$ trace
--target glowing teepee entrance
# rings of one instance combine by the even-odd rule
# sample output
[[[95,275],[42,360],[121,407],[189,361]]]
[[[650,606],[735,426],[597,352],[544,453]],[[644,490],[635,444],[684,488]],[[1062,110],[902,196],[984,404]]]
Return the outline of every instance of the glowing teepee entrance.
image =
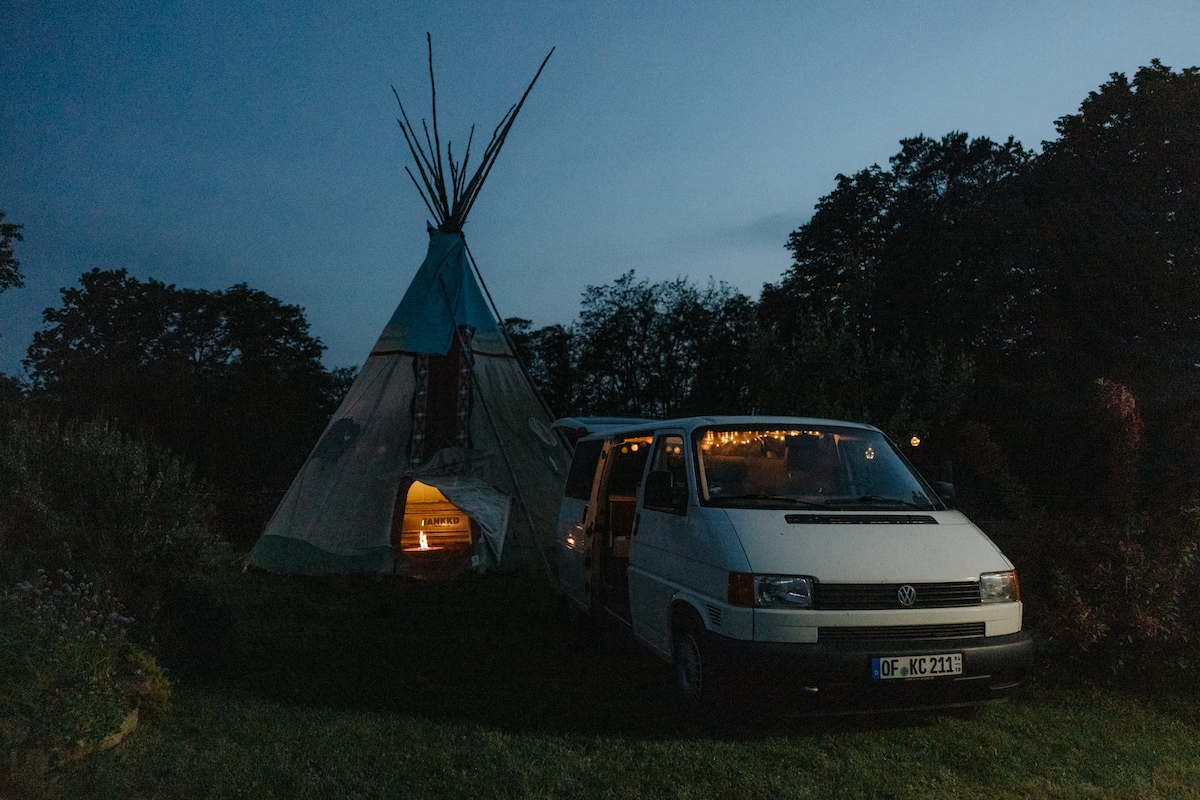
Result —
[[[397,558],[416,576],[460,570],[474,552],[479,538],[478,526],[467,513],[454,504],[437,488],[417,480],[403,482],[399,488],[393,520],[393,545]]]

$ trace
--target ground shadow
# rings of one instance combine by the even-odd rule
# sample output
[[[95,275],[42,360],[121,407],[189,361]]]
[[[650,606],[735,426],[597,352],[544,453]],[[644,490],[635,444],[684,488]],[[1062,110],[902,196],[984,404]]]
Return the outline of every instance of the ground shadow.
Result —
[[[313,578],[244,572],[221,582],[232,622],[197,670],[183,669],[184,679],[206,684],[208,688],[256,696],[279,703],[420,716],[425,718],[468,721],[516,733],[597,734],[658,738],[707,737],[750,739],[775,735],[928,724],[926,716],[900,715],[798,718],[762,708],[746,716],[703,722],[682,713],[675,701],[670,668],[621,630],[574,624],[543,573],[526,573],[425,581],[395,578]]]

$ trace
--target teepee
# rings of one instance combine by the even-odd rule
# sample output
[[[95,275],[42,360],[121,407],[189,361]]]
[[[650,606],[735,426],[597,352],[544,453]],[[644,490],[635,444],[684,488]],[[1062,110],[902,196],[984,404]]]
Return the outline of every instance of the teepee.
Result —
[[[485,569],[499,562],[509,541],[533,548],[550,539],[570,457],[564,443],[550,427],[551,416],[524,369],[501,325],[462,236],[462,227],[516,116],[550,56],[546,58],[521,98],[501,120],[469,181],[470,139],[460,164],[455,162],[448,143],[444,163],[439,137],[430,43],[432,134],[423,119],[424,147],[400,103],[400,125],[422,181],[406,169],[438,224],[429,226],[430,246],[423,262],[352,385],[248,557],[248,565],[278,572],[312,574],[355,572],[443,573],[466,567]]]

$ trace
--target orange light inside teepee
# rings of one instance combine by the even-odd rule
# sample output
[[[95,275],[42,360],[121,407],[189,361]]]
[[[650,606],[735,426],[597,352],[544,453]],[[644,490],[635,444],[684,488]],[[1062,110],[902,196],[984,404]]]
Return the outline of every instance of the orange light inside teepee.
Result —
[[[405,503],[401,534],[401,549],[409,553],[437,551],[449,547],[469,547],[472,542],[469,516],[451,502],[435,487],[415,480],[409,488]]]

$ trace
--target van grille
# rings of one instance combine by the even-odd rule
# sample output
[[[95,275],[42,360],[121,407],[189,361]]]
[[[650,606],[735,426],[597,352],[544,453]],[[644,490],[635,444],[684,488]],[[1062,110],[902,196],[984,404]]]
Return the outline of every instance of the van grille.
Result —
[[[973,622],[969,623],[890,626],[833,627],[818,627],[818,643],[880,642],[955,639],[976,638],[985,636],[986,627],[984,622]]]
[[[937,608],[960,607],[981,605],[978,581],[961,582],[896,584],[865,584],[817,583],[814,588],[815,596],[814,608],[826,610],[880,610],[906,608]],[[903,606],[899,599],[899,589],[907,584],[915,589],[915,601],[909,606]]]
[[[865,524],[939,524],[934,516],[917,514],[860,514],[812,513],[785,514],[785,521],[790,524],[849,524],[854,525]]]

